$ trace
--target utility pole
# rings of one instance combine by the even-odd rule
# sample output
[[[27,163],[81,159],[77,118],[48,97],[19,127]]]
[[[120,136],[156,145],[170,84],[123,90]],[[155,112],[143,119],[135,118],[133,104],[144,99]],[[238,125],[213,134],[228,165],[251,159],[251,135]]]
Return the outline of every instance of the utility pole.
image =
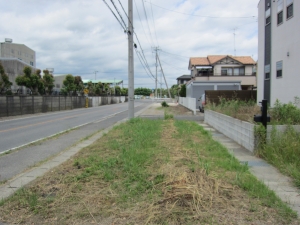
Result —
[[[96,73],[99,71],[94,71],[95,75],[95,81],[96,79]]]
[[[167,89],[169,96],[170,100],[171,98],[171,96],[170,91],[168,87],[166,79],[164,74],[163,69],[161,65],[160,59],[158,58],[161,69],[162,74],[164,78]]]
[[[128,35],[128,59],[129,57],[128,66],[128,113],[128,117],[129,119],[134,118],[134,65],[133,46],[133,36],[134,32],[133,27],[133,7],[132,0],[128,0],[128,25],[129,25],[127,33]]]
[[[159,49],[158,47],[155,47],[156,57],[156,71],[155,86],[155,96],[157,99],[157,74],[158,60],[158,54],[157,53]]]

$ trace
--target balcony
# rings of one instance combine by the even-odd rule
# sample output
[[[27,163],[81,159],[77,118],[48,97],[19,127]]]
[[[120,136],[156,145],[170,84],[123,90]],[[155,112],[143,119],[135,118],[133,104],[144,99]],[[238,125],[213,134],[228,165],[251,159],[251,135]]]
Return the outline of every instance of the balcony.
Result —
[[[235,76],[229,75],[225,75],[209,73],[202,74],[200,73],[196,75],[195,80],[196,81],[241,81],[241,85],[251,85],[256,86],[257,82],[256,74],[255,73],[247,74],[233,75]]]

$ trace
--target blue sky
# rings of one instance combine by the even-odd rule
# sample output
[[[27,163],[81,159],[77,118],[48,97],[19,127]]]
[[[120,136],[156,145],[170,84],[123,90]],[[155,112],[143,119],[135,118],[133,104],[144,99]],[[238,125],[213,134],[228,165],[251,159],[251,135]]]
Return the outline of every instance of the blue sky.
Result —
[[[12,38],[14,43],[23,43],[37,52],[37,67],[41,69],[54,68],[54,74],[67,74],[80,75],[84,79],[93,79],[97,70],[98,79],[111,79],[124,80],[125,87],[128,79],[127,69],[128,61],[128,45],[127,38],[118,22],[102,0],[16,0],[10,1],[0,0],[0,20],[5,22],[0,24],[0,43],[6,38]],[[146,0],[143,5],[142,0],[133,0],[134,12],[134,22],[135,31],[141,44],[137,49],[140,53],[143,48],[145,57],[152,73],[155,77],[155,55],[152,47],[160,47],[159,53],[163,69],[169,86],[176,84],[176,78],[184,74],[189,74],[188,67],[189,57],[226,54],[233,55],[235,43],[236,55],[250,55],[257,60],[257,7],[258,1],[248,0],[233,0],[229,1],[221,0],[166,0],[162,1],[156,0]],[[146,87],[151,88],[155,87],[155,82],[153,77],[145,71],[135,53],[135,87]],[[127,25],[128,24],[126,16],[121,7],[118,0],[114,1]],[[127,12],[127,0],[119,0]],[[157,80],[161,80],[161,72],[159,71]],[[110,0],[105,1],[113,8]],[[235,40],[233,35],[235,27]]]

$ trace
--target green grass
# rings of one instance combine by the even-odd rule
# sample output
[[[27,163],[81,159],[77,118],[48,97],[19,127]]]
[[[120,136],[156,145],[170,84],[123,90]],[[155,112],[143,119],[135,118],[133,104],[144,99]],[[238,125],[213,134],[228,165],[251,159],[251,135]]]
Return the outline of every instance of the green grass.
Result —
[[[179,137],[186,139],[186,145],[195,149],[196,153],[198,157],[199,164],[203,167],[209,172],[209,168],[215,168],[220,169],[226,171],[232,171],[236,173],[236,176],[232,183],[237,185],[248,193],[250,196],[260,200],[262,205],[269,207],[273,207],[277,209],[279,214],[285,218],[289,220],[297,217],[297,214],[293,211],[275,195],[276,194],[272,191],[265,185],[259,181],[249,172],[248,165],[242,164],[234,157],[230,154],[226,148],[218,142],[214,141],[209,133],[195,123],[182,121],[176,121],[175,123],[178,128],[179,133],[178,136]],[[195,143],[195,136],[192,135],[200,131],[200,132],[205,135],[205,142],[200,145],[200,144]],[[205,153],[201,150],[201,149],[205,149]]]
[[[265,159],[279,169],[283,173],[288,175],[293,178],[295,184],[299,189],[300,187],[300,133],[296,132],[290,125],[284,133],[278,133],[274,126],[270,138],[267,142],[260,143],[257,153],[260,156]]]
[[[211,134],[194,122],[167,120],[146,120],[135,118],[113,129],[92,145],[82,150],[73,160],[58,168],[31,186],[21,189],[12,197],[0,203],[0,219],[14,211],[14,218],[8,216],[13,223],[31,223],[54,220],[58,224],[64,224],[97,223],[106,218],[114,217],[123,219],[124,224],[148,224],[171,224],[175,222],[183,224],[196,224],[200,222],[206,224],[219,224],[219,208],[206,211],[205,206],[199,215],[192,209],[193,198],[188,190],[196,184],[194,183],[188,184],[187,189],[181,181],[189,181],[179,178],[187,173],[191,177],[203,176],[199,171],[204,171],[203,182],[220,182],[229,188],[234,187],[231,197],[238,197],[231,202],[245,201],[245,195],[251,199],[245,202],[246,206],[243,212],[248,213],[246,220],[256,220],[256,216],[260,216],[263,222],[269,219],[262,211],[279,220],[278,224],[290,224],[296,219],[296,214],[289,208],[269,189],[250,174],[248,166],[240,163],[231,155],[225,147],[213,140]],[[221,199],[231,201],[226,195],[214,195],[215,200]],[[202,188],[202,196],[208,195],[211,189],[208,185],[208,189]],[[235,194],[235,190],[242,193],[243,198]],[[228,189],[219,188],[222,193]]]

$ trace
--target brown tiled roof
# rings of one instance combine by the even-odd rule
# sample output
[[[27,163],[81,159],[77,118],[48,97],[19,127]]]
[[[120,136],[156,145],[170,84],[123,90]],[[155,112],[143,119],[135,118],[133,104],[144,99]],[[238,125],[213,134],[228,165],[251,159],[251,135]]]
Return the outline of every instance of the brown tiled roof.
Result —
[[[229,57],[243,64],[256,64],[256,62],[249,56],[241,56],[223,55],[209,55],[206,57],[191,57],[189,63],[189,69],[193,66],[208,66],[214,64],[219,61],[226,57]]]
[[[218,61],[219,61],[224,58],[228,56],[226,55],[210,55],[207,57],[211,65],[212,64],[213,64],[217,62]]]
[[[242,63],[243,64],[256,64],[256,62],[251,58],[253,57],[247,56],[233,56],[232,58]]]
[[[197,65],[210,65],[210,64],[207,58],[205,57],[194,57],[190,58],[190,66]]]

